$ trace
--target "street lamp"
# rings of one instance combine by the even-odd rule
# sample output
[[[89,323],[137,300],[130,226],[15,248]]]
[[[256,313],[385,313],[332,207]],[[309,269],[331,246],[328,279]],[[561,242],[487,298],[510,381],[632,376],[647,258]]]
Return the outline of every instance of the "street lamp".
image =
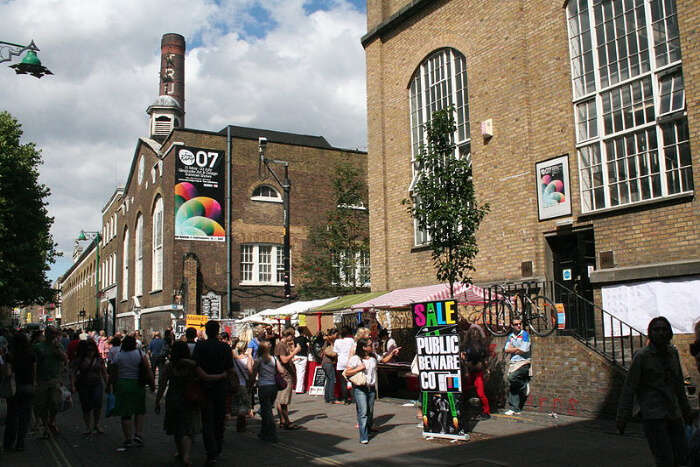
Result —
[[[28,45],[15,44],[8,42],[0,41],[0,63],[11,60],[13,56],[19,56],[25,52],[27,53],[19,64],[11,65],[10,68],[13,68],[17,74],[30,74],[36,78],[40,78],[45,75],[53,75],[52,72],[42,65],[36,53],[39,49],[32,40]]]
[[[82,230],[77,238],[77,241],[83,241],[90,240],[95,244],[96,250],[95,277],[95,299],[96,301],[95,316],[99,315],[100,284],[100,252],[99,248],[101,239],[100,233],[96,231],[86,231]],[[116,325],[115,320],[116,322],[116,313],[113,314],[113,324]],[[81,313],[84,315],[84,309]],[[116,326],[112,328],[116,330]]]
[[[290,267],[290,195],[291,183],[289,179],[288,172],[289,163],[285,161],[265,158],[265,153],[267,142],[267,138],[263,137],[259,137],[259,161],[258,174],[259,178],[264,179],[268,171],[271,174],[277,183],[283,190],[284,233],[284,245],[283,249],[284,263],[284,295],[287,300],[291,300]],[[270,163],[284,166],[284,179],[282,182],[269,165]]]
[[[81,327],[82,331],[85,331],[84,326],[84,320],[86,313],[84,307],[79,313],[79,315],[81,323]]]

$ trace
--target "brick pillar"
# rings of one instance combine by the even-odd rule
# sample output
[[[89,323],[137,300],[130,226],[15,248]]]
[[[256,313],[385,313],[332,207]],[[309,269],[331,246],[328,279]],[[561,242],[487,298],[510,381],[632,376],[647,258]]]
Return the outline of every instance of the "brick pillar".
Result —
[[[198,314],[198,276],[199,264],[198,259],[194,254],[190,253],[186,255],[183,264],[183,276],[185,285],[184,310],[186,314]]]

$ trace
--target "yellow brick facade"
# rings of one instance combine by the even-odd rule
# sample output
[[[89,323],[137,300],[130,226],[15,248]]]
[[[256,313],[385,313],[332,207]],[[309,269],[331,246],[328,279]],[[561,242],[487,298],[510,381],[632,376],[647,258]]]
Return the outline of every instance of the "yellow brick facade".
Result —
[[[432,51],[449,46],[466,56],[474,184],[479,202],[489,202],[491,209],[478,232],[479,253],[473,278],[477,283],[522,279],[521,262],[533,261],[533,277],[552,279],[547,237],[567,229],[593,228],[597,264],[600,252],[613,251],[616,268],[682,260],[700,260],[700,203],[693,194],[679,200],[658,202],[600,213],[582,215],[579,186],[566,10],[561,1],[520,1],[460,0],[426,2],[369,0],[368,5],[368,34],[363,42],[366,50],[368,123],[368,168],[372,277],[372,290],[384,290],[436,283],[429,251],[413,248],[413,221],[401,201],[409,197],[408,188],[412,176],[409,104],[409,86],[413,73]],[[700,186],[700,50],[698,40],[700,1],[677,0],[678,15],[695,190]],[[568,153],[573,215],[562,224],[562,218],[538,221],[535,163]],[[373,35],[374,30],[396,13],[407,14],[407,18]],[[480,123],[492,118],[495,135],[487,141],[481,136]]]

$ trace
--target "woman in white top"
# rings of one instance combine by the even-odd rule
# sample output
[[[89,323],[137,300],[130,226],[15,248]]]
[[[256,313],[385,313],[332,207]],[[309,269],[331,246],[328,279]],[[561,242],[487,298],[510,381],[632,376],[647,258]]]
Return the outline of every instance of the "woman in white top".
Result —
[[[347,385],[349,384],[342,375],[343,369],[344,371],[349,360],[351,350],[355,342],[352,336],[352,332],[349,327],[343,326],[341,329],[341,338],[334,341],[333,350],[337,355],[336,371],[340,373],[341,387],[341,398],[346,404],[350,404],[350,394]]]
[[[356,353],[348,362],[345,372],[346,377],[349,378],[358,373],[363,372],[366,380],[366,384],[361,386],[353,384],[353,394],[356,404],[357,415],[360,439],[360,443],[367,444],[369,439],[369,432],[379,431],[373,427],[373,409],[376,396],[377,365],[378,361],[378,356],[374,353],[371,340],[363,338],[357,341]],[[380,359],[381,362],[387,362],[398,353],[399,349],[395,348]]]

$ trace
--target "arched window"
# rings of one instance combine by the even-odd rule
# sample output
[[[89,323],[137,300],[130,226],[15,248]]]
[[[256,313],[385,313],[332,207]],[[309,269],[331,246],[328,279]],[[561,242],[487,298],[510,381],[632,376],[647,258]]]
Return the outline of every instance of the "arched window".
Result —
[[[134,272],[135,276],[134,287],[134,295],[139,296],[143,295],[143,216],[139,213],[137,217],[135,236],[135,253]]]
[[[260,185],[254,189],[251,199],[255,201],[276,202],[282,203],[282,200],[281,196],[276,189],[268,185]]]
[[[127,301],[128,297],[129,268],[129,256],[128,239],[129,241],[128,233],[128,229],[125,229],[124,233],[123,242],[123,256],[122,261],[123,265],[122,278],[122,299]]]
[[[163,203],[162,198],[159,197],[156,201],[152,216],[152,287],[152,291],[162,290],[163,274]]]
[[[426,141],[425,125],[430,122],[433,113],[451,106],[454,107],[456,128],[452,138],[455,145],[455,157],[470,157],[469,107],[468,102],[466,61],[464,55],[455,49],[445,48],[433,52],[417,68],[410,82],[409,92],[412,152],[412,166],[413,176],[408,192],[412,191],[420,176],[421,172],[415,161]],[[416,245],[426,244],[429,239],[427,231],[419,228],[417,222],[414,222],[414,241]]]

